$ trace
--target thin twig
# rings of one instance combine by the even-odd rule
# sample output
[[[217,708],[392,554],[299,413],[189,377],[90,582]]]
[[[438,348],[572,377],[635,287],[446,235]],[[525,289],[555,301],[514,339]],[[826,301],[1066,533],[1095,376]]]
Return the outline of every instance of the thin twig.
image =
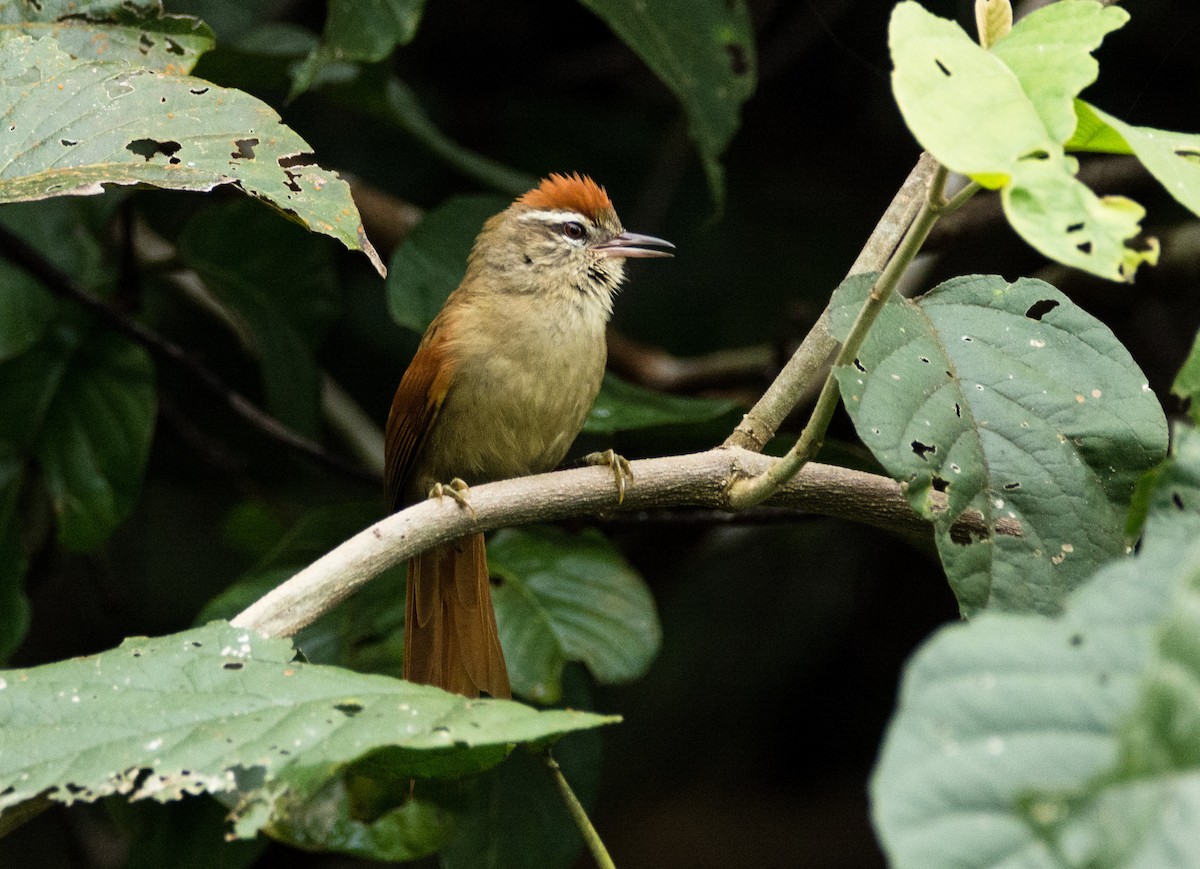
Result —
[[[828,305],[799,347],[768,389],[725,441],[725,445],[760,451],[777,431],[779,426],[810,388],[824,378],[827,362],[838,344],[829,329],[830,309]],[[924,153],[897,193],[848,272],[848,276],[882,270],[908,229],[925,199],[926,190],[937,162]]]
[[[604,844],[581,803],[569,785],[558,763],[547,748],[541,754],[543,762],[563,800],[569,813],[576,824],[587,848],[600,869],[617,869]]]
[[[41,282],[48,290],[57,296],[69,299],[89,311],[111,328],[123,334],[144,347],[157,357],[169,360],[189,372],[203,388],[222,401],[238,416],[267,437],[320,464],[345,475],[369,482],[377,482],[375,475],[327,451],[319,444],[295,432],[257,407],[247,398],[227,385],[211,370],[178,345],[112,307],[91,293],[6,227],[0,226],[0,250],[7,259]]]

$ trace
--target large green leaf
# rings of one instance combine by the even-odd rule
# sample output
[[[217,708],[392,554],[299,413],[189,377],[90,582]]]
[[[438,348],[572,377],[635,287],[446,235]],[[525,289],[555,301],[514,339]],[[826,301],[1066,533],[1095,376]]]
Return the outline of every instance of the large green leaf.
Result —
[[[906,670],[898,709],[887,734],[871,786],[874,820],[893,867],[975,869],[1007,867],[1089,867],[1174,869],[1200,865],[1200,841],[1195,834],[1195,819],[1200,811],[1200,733],[1195,712],[1200,706],[1200,514],[1180,510],[1164,491],[1166,506],[1151,516],[1150,532],[1137,557],[1115,561],[1075,594],[1061,618],[987,614],[970,623],[943,629],[919,651]],[[1190,465],[1186,476],[1200,477],[1200,447],[1194,430],[1180,433],[1187,446],[1174,461]]]
[[[38,344],[22,355],[0,365],[0,402],[7,410],[0,418],[0,442],[8,441],[28,460],[36,461],[58,517],[59,538],[70,548],[85,550],[99,545],[131,510],[139,490],[153,432],[156,406],[152,364],[144,349],[113,333],[96,331],[66,318],[51,326]]]
[[[738,128],[741,104],[753,93],[756,83],[756,58],[751,17],[742,0],[657,0],[651,4],[638,0],[580,0],[615,32],[677,96],[688,117],[690,135],[697,148],[718,208],[725,202],[723,173],[718,159]]]
[[[363,250],[383,273],[383,267],[364,233],[347,185],[335,174],[319,168],[306,141],[282,123],[274,109],[247,94],[184,75],[156,72],[128,64],[75,60],[51,39],[22,36],[0,43],[0,103],[8,106],[4,136],[0,138],[0,202],[101,193],[105,184],[146,184],[173,189],[206,191],[230,183],[267,202],[313,230],[333,236],[352,249]]]
[[[314,353],[328,325],[338,313],[339,296],[331,258],[324,246],[307,243],[301,230],[242,200],[205,210],[188,224],[178,243],[184,262],[202,276],[205,282],[244,322],[260,355],[268,407],[277,418],[294,429],[312,435],[318,428],[320,373]],[[279,251],[288,251],[288,256],[280,258]]]
[[[426,0],[331,0],[327,5],[325,28],[320,43],[293,72],[292,98],[307,90],[323,69],[332,63],[351,62],[376,62],[388,56],[397,45],[406,45],[414,38]]]
[[[1005,213],[1013,227],[1028,243],[1051,258],[1113,280],[1130,280],[1141,262],[1156,262],[1157,248],[1132,247],[1128,242],[1139,232],[1142,209],[1127,199],[1096,196],[1076,179],[1077,164],[1064,156],[1063,145],[1076,129],[1075,96],[1096,78],[1098,66],[1091,55],[1106,35],[1129,20],[1126,12],[1088,0],[1065,0],[1042,8],[1021,19],[990,51],[984,50],[955,23],[930,14],[915,2],[901,2],[893,12],[888,37],[895,69],[892,78],[894,95],[912,133],[944,166],[967,175],[987,187],[1002,190]]]
[[[396,322],[419,333],[424,331],[465,274],[468,254],[486,219],[506,208],[508,201],[494,196],[458,196],[449,199],[426,214],[392,256],[386,287],[389,309]]]
[[[43,794],[64,804],[114,794],[165,801],[200,792],[238,794],[234,830],[243,837],[288,818],[288,810],[315,796],[350,768],[397,792],[396,806],[407,798],[410,778],[455,778],[499,764],[516,743],[544,743],[570,732],[611,723],[612,717],[560,710],[538,711],[511,701],[475,700],[386,677],[297,662],[292,643],[218,623],[166,637],[129,639],[114,651],[0,675],[0,809]]]
[[[201,55],[215,47],[215,37],[206,24],[191,16],[163,15],[161,0],[40,0],[40,2],[7,3],[0,5],[0,43],[22,35],[51,38],[72,57],[107,62],[125,61],[165,73],[189,73]]]
[[[893,296],[871,331],[854,364],[837,372],[842,395],[860,437],[890,474],[902,483],[913,507],[934,521],[939,553],[963,611],[968,615],[986,607],[1054,613],[1072,588],[1124,549],[1123,522],[1137,477],[1162,459],[1168,442],[1164,416],[1140,369],[1107,328],[1045,282],[1025,278],[1011,284],[996,276],[971,276],[948,281],[914,302]],[[843,338],[872,281],[866,276],[849,280],[837,291],[834,333]],[[934,505],[944,495],[945,509]]]
[[[567,661],[582,661],[602,684],[638,679],[648,668],[661,644],[661,630],[652,596],[642,580],[606,539],[596,531],[576,536],[552,527],[501,531],[488,543],[489,567],[504,582],[492,593],[514,692],[542,703],[558,703],[562,688],[562,670]]]

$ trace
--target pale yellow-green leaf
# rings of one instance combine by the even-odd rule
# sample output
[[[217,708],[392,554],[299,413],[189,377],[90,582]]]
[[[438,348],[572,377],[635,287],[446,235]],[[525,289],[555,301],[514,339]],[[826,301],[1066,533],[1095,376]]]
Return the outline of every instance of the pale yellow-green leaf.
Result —
[[[1074,176],[1077,166],[1073,158],[1061,158],[1020,161],[1011,183],[1002,190],[1002,202],[1007,219],[1023,238],[1045,255],[1059,262],[1114,280],[1130,281],[1141,262],[1155,264],[1159,248],[1152,242],[1144,251],[1129,247],[1127,242],[1139,234],[1144,208],[1125,197],[1099,197]]]

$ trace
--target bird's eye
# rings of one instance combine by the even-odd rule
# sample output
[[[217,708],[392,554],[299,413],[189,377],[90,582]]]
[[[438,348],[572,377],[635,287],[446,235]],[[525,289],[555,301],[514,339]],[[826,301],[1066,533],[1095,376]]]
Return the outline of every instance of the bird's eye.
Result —
[[[563,234],[568,238],[572,240],[582,240],[586,235],[586,231],[584,226],[580,222],[572,221],[564,224],[562,230]]]

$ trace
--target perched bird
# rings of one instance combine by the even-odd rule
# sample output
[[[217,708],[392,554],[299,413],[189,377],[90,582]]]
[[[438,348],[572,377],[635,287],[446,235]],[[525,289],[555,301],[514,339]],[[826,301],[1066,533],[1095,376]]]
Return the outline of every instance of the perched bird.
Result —
[[[468,485],[552,470],[564,458],[598,393],[606,362],[605,330],[628,258],[669,256],[670,242],[625,231],[604,189],[586,176],[553,174],[485,223],[469,255],[466,275],[430,325],[394,396],[386,428],[386,483],[394,510],[444,491],[457,495]],[[416,556],[408,563],[404,678],[469,696],[510,697],[511,691],[493,611],[483,534],[473,534]]]

